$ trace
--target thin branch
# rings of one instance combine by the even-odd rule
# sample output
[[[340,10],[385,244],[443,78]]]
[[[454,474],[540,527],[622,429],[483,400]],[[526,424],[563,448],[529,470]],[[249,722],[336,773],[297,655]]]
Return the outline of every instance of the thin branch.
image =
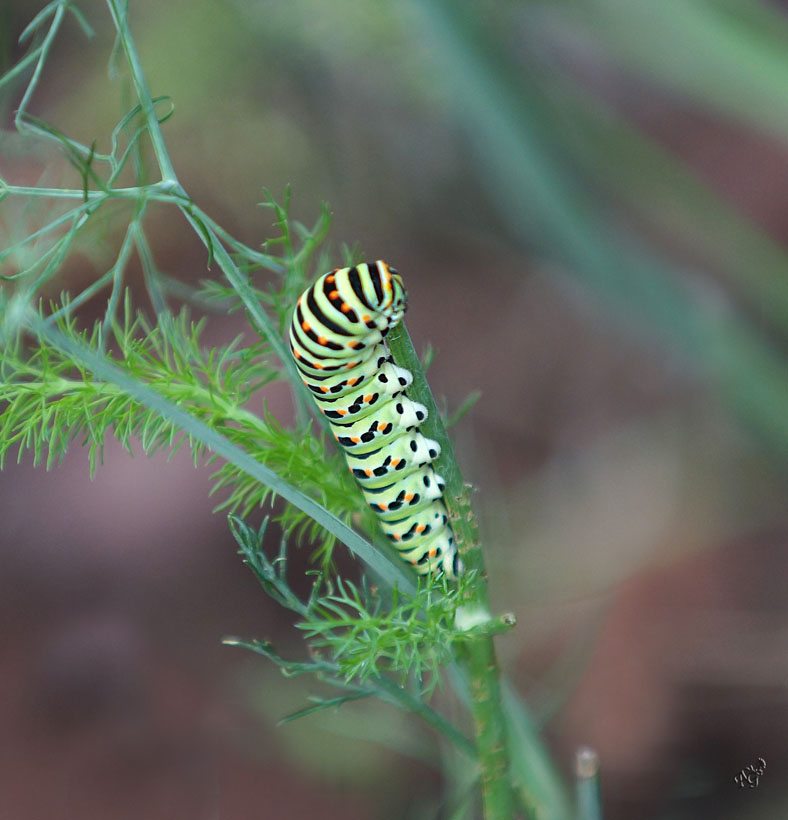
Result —
[[[162,182],[180,187],[166,145],[155,110],[155,104],[150,93],[141,63],[127,22],[125,4],[122,8],[119,0],[107,0],[108,6],[118,33],[118,37],[130,68],[133,83],[145,117],[151,142],[162,177]]]

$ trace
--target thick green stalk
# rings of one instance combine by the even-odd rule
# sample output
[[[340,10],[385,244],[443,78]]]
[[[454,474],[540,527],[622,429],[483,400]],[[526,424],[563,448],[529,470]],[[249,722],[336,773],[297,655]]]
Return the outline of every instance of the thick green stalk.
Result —
[[[509,820],[514,817],[514,799],[509,770],[509,757],[506,742],[506,727],[503,713],[498,666],[492,636],[482,635],[470,639],[467,648],[467,665],[470,679],[472,711],[474,722],[485,820]]]
[[[441,420],[439,412],[420,362],[404,323],[401,323],[388,334],[387,342],[397,364],[411,371],[414,381],[408,389],[408,396],[426,406],[428,417],[421,426],[422,433],[440,444],[441,454],[433,466],[443,478],[446,486],[445,499],[451,518],[452,529],[459,543],[464,563],[468,569],[477,569],[479,576],[483,576],[483,565],[481,553],[478,549],[478,535],[469,502],[470,487],[465,485],[455,457],[453,445]],[[481,582],[474,597],[477,602],[487,606],[486,583]]]
[[[426,406],[429,416],[420,429],[425,435],[438,441],[441,447],[441,455],[434,465],[446,483],[445,498],[453,531],[467,572],[473,581],[464,587],[464,604],[458,615],[458,625],[465,621],[468,629],[490,622],[486,576],[474,518],[470,504],[470,489],[463,482],[449,438],[409,335],[403,323],[389,333],[387,341],[397,364],[410,370],[414,381],[407,391],[410,397]],[[463,657],[469,680],[485,820],[511,820],[515,815],[515,802],[510,777],[505,716],[503,712],[499,670],[492,635],[481,629],[469,635],[463,646]]]

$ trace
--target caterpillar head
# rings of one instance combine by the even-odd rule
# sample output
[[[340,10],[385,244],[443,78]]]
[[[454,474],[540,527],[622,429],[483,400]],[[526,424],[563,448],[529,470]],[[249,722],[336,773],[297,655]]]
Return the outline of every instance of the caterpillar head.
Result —
[[[391,328],[400,322],[407,308],[407,294],[401,276],[397,270],[388,266],[383,260],[378,260],[375,264],[380,275],[383,297],[381,310],[389,319]],[[371,273],[375,268],[371,266]]]

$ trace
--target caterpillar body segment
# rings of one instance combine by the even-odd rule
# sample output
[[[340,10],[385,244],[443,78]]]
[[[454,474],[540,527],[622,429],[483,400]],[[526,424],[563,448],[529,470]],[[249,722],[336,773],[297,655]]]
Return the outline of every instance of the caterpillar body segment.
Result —
[[[441,452],[437,442],[428,439],[418,432],[410,432],[396,438],[381,448],[364,453],[350,452],[346,451],[345,456],[349,467],[362,488],[384,486],[397,478],[404,480],[419,468],[435,460]]]
[[[363,453],[378,449],[406,432],[413,430],[426,418],[427,412],[425,407],[404,397],[398,397],[396,403],[401,409],[395,410],[393,415],[384,421],[375,416],[362,418],[358,421],[344,422],[334,422],[333,427],[336,440],[348,454]]]
[[[419,427],[427,417],[427,408],[408,398],[405,392],[412,382],[412,373],[393,362],[385,342],[386,334],[402,320],[408,300],[400,275],[381,260],[346,268],[336,269],[320,277],[297,301],[290,328],[290,346],[297,366],[320,411],[325,415],[368,504],[378,514],[383,532],[418,573],[441,572],[455,578],[460,567],[443,497],[445,483],[430,465],[440,454],[440,445],[419,433]]]
[[[444,482],[430,466],[420,468],[405,479],[398,479],[381,487],[362,487],[362,492],[367,502],[382,521],[396,520],[402,517],[405,511],[413,513],[431,505],[435,501],[443,498]]]

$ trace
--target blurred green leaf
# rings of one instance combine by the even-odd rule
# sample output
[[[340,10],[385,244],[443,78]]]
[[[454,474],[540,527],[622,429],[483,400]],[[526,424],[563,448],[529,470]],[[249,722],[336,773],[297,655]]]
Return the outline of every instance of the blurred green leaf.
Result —
[[[625,69],[638,68],[658,81],[694,98],[700,105],[714,108],[745,123],[771,132],[782,139],[788,136],[788,21],[784,15],[760,0],[705,0],[698,2],[683,0],[591,0],[566,7],[573,17],[596,36],[602,54],[615,53]]]
[[[564,264],[566,270],[595,291],[602,304],[636,335],[652,337],[702,371],[727,407],[767,441],[768,452],[782,459],[788,458],[788,426],[778,420],[788,418],[788,371],[780,357],[732,308],[722,291],[702,281],[694,272],[665,258],[637,238],[619,231],[608,210],[573,179],[550,139],[550,114],[539,95],[505,58],[484,21],[469,4],[455,5],[443,0],[414,0],[423,13],[425,35],[430,37],[435,66],[454,93],[457,120],[463,124],[476,150],[477,159],[491,199],[515,237],[536,244],[543,253]]]
[[[554,766],[539,738],[538,731],[522,701],[508,682],[502,680],[503,707],[507,719],[508,745],[513,781],[522,807],[533,816],[543,820],[571,820],[572,813],[566,787],[559,779]]]
[[[618,114],[602,100],[571,86],[569,81],[554,76],[549,80],[554,96],[570,107],[574,128],[556,131],[556,140],[562,142],[598,186],[611,192],[638,219],[644,218],[673,243],[678,242],[693,254],[709,261],[735,289],[736,295],[776,329],[788,330],[788,251],[738,209],[718,194],[691,168]]]

